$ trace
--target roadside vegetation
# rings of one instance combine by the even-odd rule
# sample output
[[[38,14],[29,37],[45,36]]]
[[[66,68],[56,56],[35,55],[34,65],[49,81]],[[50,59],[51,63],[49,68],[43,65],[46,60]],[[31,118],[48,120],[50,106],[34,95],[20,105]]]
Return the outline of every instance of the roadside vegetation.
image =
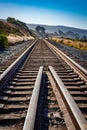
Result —
[[[76,39],[65,38],[61,37],[63,38],[54,37],[50,37],[49,39],[54,41],[58,43],[64,44],[68,46],[76,48],[82,50],[87,50],[87,40],[83,39],[80,40]]]
[[[7,37],[3,34],[0,34],[0,50],[5,49],[7,48],[9,44],[8,41]]]

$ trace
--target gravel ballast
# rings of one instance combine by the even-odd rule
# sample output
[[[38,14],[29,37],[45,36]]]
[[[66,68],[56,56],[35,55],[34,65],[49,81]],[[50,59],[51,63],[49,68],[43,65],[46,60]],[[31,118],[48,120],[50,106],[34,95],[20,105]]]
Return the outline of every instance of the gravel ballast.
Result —
[[[87,51],[85,50],[76,49],[76,48],[64,45],[65,44],[58,43],[51,41],[50,42],[61,50],[63,51],[61,52],[63,52],[73,59],[74,60],[79,64],[86,69],[87,69]]]
[[[7,49],[4,50],[0,50],[0,63],[4,63],[5,62],[9,60],[7,59],[9,59],[14,56],[15,56],[15,54],[19,52],[25,47],[30,46],[28,45],[32,43],[28,41],[27,41],[19,44],[10,45]]]

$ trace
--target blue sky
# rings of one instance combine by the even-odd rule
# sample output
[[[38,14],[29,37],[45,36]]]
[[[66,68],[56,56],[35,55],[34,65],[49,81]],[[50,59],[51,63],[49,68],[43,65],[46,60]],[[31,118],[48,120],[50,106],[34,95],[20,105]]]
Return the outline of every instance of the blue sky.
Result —
[[[15,17],[15,18],[28,23],[44,24],[49,25],[62,25],[75,27],[80,28],[87,29],[87,0],[0,0],[0,17],[1,19],[9,17]]]

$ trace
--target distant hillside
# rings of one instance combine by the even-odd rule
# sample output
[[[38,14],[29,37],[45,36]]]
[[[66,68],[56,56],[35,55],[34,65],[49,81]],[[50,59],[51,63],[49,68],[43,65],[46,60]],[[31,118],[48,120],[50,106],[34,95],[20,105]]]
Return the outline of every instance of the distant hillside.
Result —
[[[76,37],[74,36],[82,38],[84,35],[87,37],[87,30],[70,27],[64,26],[53,26],[43,25],[39,25],[41,26],[45,28],[47,33],[51,34],[50,35],[54,34],[58,35],[63,36],[59,34],[61,33],[59,33],[60,31],[63,32],[63,33],[67,38],[68,36],[74,38]],[[39,24],[27,24],[27,25],[30,29],[35,30],[35,29],[38,25]]]

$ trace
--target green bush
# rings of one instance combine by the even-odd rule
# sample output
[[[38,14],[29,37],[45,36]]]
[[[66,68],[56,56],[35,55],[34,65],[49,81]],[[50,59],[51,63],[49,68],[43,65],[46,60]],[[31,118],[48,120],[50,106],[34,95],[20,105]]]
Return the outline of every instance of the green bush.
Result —
[[[8,17],[7,20],[7,21],[11,23],[15,21],[15,18]]]
[[[8,41],[7,37],[3,34],[0,34],[0,49],[4,49],[8,47]]]

